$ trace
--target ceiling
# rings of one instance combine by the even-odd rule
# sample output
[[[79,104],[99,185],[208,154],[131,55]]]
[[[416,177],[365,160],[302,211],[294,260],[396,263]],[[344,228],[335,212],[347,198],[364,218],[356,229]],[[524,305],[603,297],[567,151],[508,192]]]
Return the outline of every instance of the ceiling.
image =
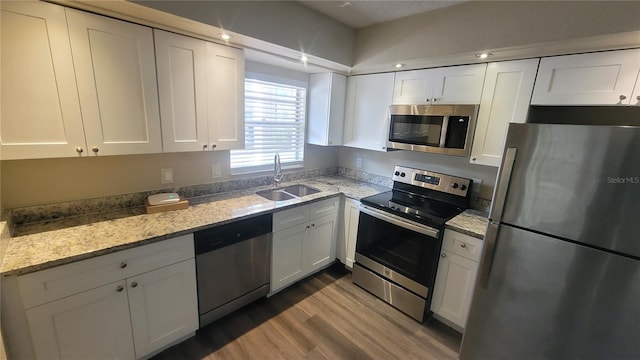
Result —
[[[401,0],[389,1],[367,0],[334,1],[314,0],[303,0],[299,2],[344,24],[352,28],[356,29],[383,22],[417,14],[433,10],[458,4],[468,0],[450,0],[446,1],[432,0]]]

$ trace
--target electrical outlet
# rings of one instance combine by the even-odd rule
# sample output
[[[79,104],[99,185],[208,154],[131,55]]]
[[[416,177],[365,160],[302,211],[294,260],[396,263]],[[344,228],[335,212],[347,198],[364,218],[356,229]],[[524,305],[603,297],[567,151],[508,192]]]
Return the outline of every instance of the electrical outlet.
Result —
[[[480,191],[482,183],[482,179],[478,178],[472,178],[473,182],[471,190],[472,193],[478,194]]]
[[[356,158],[356,167],[357,169],[361,169],[362,167],[362,158],[358,158],[360,157]]]
[[[222,177],[221,168],[221,164],[217,163],[212,165],[212,177],[214,178],[218,178]]]
[[[161,169],[161,180],[162,184],[169,184],[173,183],[173,169],[171,168],[165,168]]]

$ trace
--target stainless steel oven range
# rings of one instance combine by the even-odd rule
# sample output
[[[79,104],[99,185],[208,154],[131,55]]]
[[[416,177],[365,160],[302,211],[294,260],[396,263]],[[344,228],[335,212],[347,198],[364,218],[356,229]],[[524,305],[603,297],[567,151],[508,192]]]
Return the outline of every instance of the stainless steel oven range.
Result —
[[[472,180],[418,169],[396,166],[393,176],[394,183],[393,190],[361,199],[360,212],[353,277],[353,282],[417,320],[422,322],[430,313],[430,305],[444,229],[444,223],[468,208]]]

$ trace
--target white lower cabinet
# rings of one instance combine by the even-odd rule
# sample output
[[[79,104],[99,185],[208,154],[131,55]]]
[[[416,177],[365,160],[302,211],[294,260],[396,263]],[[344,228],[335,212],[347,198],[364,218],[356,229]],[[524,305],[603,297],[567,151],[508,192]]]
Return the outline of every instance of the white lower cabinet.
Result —
[[[355,254],[359,216],[359,201],[352,199],[344,198],[343,215],[338,239],[337,254],[338,259],[349,268],[352,268],[355,261]]]
[[[35,357],[45,359],[96,359],[101,358],[132,359],[145,357],[194,333],[198,327],[197,296],[192,234],[178,238],[66,265],[23,276],[18,278]],[[103,269],[97,273],[94,269]],[[93,278],[93,283],[86,281]],[[39,294],[44,295],[34,299]]]
[[[450,230],[445,230],[440,260],[438,266],[431,307],[435,317],[463,333],[465,327],[472,298],[479,264],[479,259],[482,246],[482,240]]]
[[[274,213],[273,238],[271,268],[271,295],[300,279],[325,267],[334,261],[336,252],[337,224],[337,218],[339,206],[339,196],[330,199]]]

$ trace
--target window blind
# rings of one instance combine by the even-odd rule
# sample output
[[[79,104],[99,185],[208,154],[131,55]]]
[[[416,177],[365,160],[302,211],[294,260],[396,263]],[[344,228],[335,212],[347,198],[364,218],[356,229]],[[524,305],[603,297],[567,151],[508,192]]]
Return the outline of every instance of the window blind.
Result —
[[[230,165],[231,169],[252,170],[266,169],[273,165],[274,155],[278,151],[283,165],[294,165],[303,163],[306,107],[306,88],[252,79],[245,79],[245,150],[231,150]]]

